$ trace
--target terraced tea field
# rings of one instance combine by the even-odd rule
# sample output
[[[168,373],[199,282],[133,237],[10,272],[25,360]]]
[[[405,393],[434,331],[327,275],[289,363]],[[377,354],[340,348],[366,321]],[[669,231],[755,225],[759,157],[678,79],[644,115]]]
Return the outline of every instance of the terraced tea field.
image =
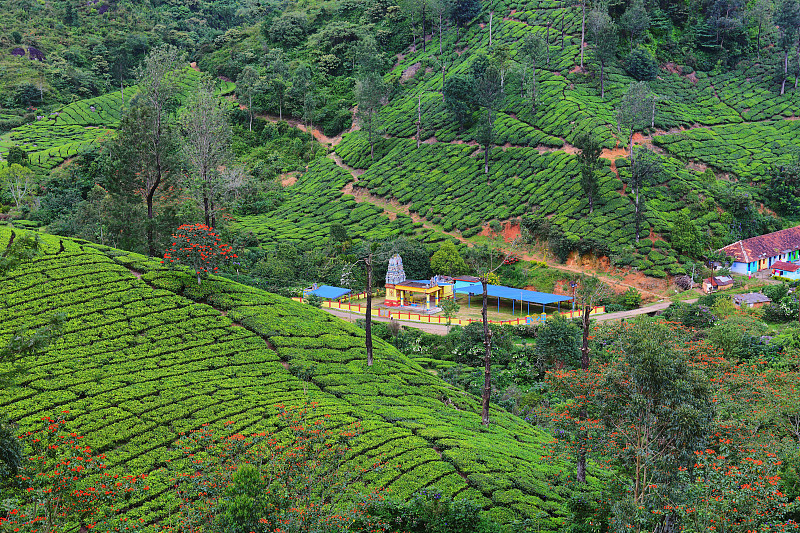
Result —
[[[44,175],[68,159],[97,148],[99,144],[110,137],[119,125],[124,108],[139,91],[135,86],[124,89],[124,94],[120,91],[109,93],[98,97],[77,101],[32,123],[15,128],[0,137],[0,155],[5,154],[11,146],[19,146],[29,154],[32,169]],[[197,71],[188,68],[181,73],[179,100],[183,100],[196,85],[199,75]],[[223,82],[220,87],[221,95],[232,91],[232,82]]]
[[[362,428],[351,457],[358,464],[380,459],[397,466],[377,474],[368,481],[402,496],[433,485],[447,494],[475,500],[496,518],[531,517],[542,511],[541,531],[553,531],[561,521],[566,488],[551,483],[557,467],[540,461],[549,437],[499,408],[491,409],[492,425],[481,426],[479,400],[445,383],[385,343],[376,343],[374,367],[366,367],[363,331],[324,312],[278,296],[220,279],[205,281],[199,288],[191,274],[164,270],[161,264],[137,255],[83,242],[43,235],[44,253],[0,282],[0,342],[5,342],[14,330],[40,327],[57,311],[66,313],[65,335],[46,353],[30,361],[28,372],[0,400],[0,408],[27,429],[42,417],[68,411],[74,430],[85,435],[87,444],[106,453],[114,469],[150,474],[148,498],[135,501],[127,514],[153,521],[166,519],[174,502],[168,489],[169,463],[182,453],[171,446],[180,433],[204,425],[232,421],[230,431],[245,432],[273,428],[276,403],[298,405],[308,399],[319,403],[317,415],[330,414],[336,426],[360,420]],[[0,250],[5,249],[13,231],[0,226]]]
[[[437,242],[443,239],[442,235],[423,228],[421,223],[414,223],[409,215],[400,214],[390,220],[382,208],[366,202],[358,203],[353,196],[342,191],[354,178],[350,173],[337,166],[331,159],[319,158],[311,163],[308,170],[292,185],[285,189],[286,199],[276,210],[268,214],[237,217],[234,226],[256,233],[262,245],[269,247],[285,241],[320,242],[329,236],[331,225],[335,223],[343,224],[347,229],[349,237],[357,241],[363,239],[382,240],[405,235],[415,235],[427,242]]]

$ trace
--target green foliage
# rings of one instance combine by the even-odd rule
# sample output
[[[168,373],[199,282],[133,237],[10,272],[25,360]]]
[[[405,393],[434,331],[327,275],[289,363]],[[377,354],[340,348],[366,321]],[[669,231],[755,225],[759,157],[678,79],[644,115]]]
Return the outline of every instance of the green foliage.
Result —
[[[539,328],[536,339],[535,354],[537,367],[543,371],[564,366],[571,368],[579,365],[580,355],[581,330],[576,324],[568,320],[561,315],[555,315],[547,320],[544,326]]]
[[[480,508],[468,500],[450,498],[434,487],[414,493],[408,501],[400,501],[393,499],[375,502],[367,507],[367,513],[383,521],[399,531],[414,533],[491,533],[501,531],[500,527],[481,516]]]
[[[458,276],[467,272],[467,265],[455,246],[451,241],[447,240],[442,243],[436,252],[432,255],[430,260],[431,268],[434,273],[452,276]]]
[[[655,59],[649,51],[643,47],[636,47],[628,55],[625,61],[625,68],[631,76],[640,81],[645,80],[651,80],[655,78],[658,72],[658,66]]]
[[[711,391],[706,377],[690,365],[686,357],[675,349],[675,331],[664,324],[656,324],[651,327],[622,327],[612,349],[620,355],[605,373],[596,395],[596,400],[609,442],[608,454],[615,459],[621,470],[630,476],[630,485],[612,506],[612,519],[616,528],[625,528],[627,524],[641,523],[645,525],[658,520],[651,512],[641,512],[651,505],[659,507],[680,495],[670,490],[679,490],[673,482],[677,476],[679,467],[687,467],[694,463],[692,452],[703,448],[714,414]],[[661,439],[658,435],[672,434],[672,439]],[[616,431],[620,427],[631,428],[624,432]]]

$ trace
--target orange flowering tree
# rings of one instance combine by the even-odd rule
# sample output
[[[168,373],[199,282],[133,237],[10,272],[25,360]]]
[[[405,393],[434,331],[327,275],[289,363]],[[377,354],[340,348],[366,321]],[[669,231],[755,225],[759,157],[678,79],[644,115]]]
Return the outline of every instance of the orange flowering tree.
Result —
[[[222,243],[219,233],[208,226],[201,224],[186,224],[179,227],[172,237],[172,244],[165,252],[162,264],[172,264],[176,263],[188,266],[196,272],[198,284],[201,284],[201,275],[207,275],[218,271],[219,265],[222,261],[232,259],[238,256],[232,252],[232,246]]]
[[[336,430],[326,429],[326,416],[314,416],[315,406],[311,404],[300,408],[278,406],[278,416],[284,430],[275,434],[261,433],[246,435],[239,434],[223,437],[207,425],[182,437],[177,444],[185,454],[184,468],[179,471],[174,479],[174,490],[180,509],[163,528],[168,531],[197,531],[202,529],[238,533],[282,533],[364,531],[384,532],[395,531],[379,519],[370,517],[366,511],[374,502],[384,499],[381,493],[372,490],[363,495],[363,478],[365,474],[382,470],[385,466],[378,462],[363,468],[353,468],[348,463],[351,439],[358,434],[358,425]]]
[[[108,472],[103,454],[97,454],[84,442],[83,437],[69,430],[64,419],[42,418],[43,425],[40,429],[25,433],[19,437],[24,443],[26,456],[17,475],[17,490],[4,517],[0,517],[0,531],[12,531],[16,533],[57,533],[78,527],[100,531],[118,531],[124,528],[130,530],[136,525],[116,516],[135,492],[148,489],[143,476],[122,476]]]
[[[782,519],[786,512],[797,507],[797,502],[790,502],[781,487],[781,475],[782,461],[764,445],[746,450],[744,456],[731,448],[732,440],[724,437],[714,444],[716,449],[709,449],[694,451],[695,459],[693,468],[681,468],[681,478],[687,488],[688,503],[665,505],[663,509],[654,511],[655,515],[676,513],[684,526],[694,531],[711,533],[726,532],[734,533],[799,531],[800,527],[796,522]]]

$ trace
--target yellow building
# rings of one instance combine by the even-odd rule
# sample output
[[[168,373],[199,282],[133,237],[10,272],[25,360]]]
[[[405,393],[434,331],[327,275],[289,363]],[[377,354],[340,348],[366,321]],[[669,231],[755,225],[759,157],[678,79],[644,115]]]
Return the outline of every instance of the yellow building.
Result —
[[[386,284],[386,297],[385,304],[391,306],[404,306],[425,303],[425,309],[430,309],[432,305],[438,307],[441,300],[445,298],[453,298],[453,285],[445,283],[440,284],[436,278],[433,278],[429,281],[404,281],[394,284]]]

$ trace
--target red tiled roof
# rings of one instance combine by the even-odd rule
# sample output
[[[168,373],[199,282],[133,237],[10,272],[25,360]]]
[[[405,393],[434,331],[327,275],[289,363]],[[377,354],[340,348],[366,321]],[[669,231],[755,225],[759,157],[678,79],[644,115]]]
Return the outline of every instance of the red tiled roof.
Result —
[[[782,261],[777,261],[771,265],[770,269],[780,270],[790,272],[794,272],[800,269],[800,265],[795,264]]]
[[[719,250],[739,262],[747,263],[775,256],[784,253],[800,249],[800,226],[794,227],[767,234],[738,241]]]

